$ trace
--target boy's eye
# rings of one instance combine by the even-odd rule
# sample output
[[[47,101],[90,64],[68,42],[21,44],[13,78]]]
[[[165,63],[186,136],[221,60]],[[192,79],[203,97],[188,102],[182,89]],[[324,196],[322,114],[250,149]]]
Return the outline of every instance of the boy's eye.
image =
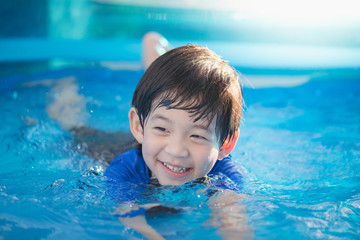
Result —
[[[159,131],[162,132],[167,132],[169,131],[165,128],[161,127],[154,127],[154,129]]]
[[[204,136],[193,134],[195,135],[191,135],[191,137],[192,137],[199,140],[207,140],[207,138],[203,137]]]

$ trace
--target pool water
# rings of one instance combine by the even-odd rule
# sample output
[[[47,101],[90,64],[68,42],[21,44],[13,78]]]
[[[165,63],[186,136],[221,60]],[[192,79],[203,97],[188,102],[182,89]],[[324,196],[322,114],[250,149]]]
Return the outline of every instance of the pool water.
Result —
[[[244,171],[243,191],[249,198],[238,203],[245,206],[248,224],[251,228],[255,239],[357,239],[360,235],[360,85],[358,71],[350,71],[346,78],[339,74],[329,73],[302,85],[289,88],[264,88],[260,89],[244,88],[245,110],[239,142],[232,156]],[[96,66],[67,68],[25,75],[18,74],[1,78],[0,110],[1,114],[0,144],[0,239],[117,239],[142,238],[139,234],[123,225],[113,214],[117,205],[106,193],[103,162],[85,155],[84,145],[76,145],[72,136],[47,114],[46,109],[58,96],[55,86],[64,79],[70,79],[81,98],[76,104],[87,112],[80,120],[92,127],[106,131],[128,130],[127,115],[133,90],[142,75],[142,71],[115,71]],[[148,217],[149,223],[167,239],[221,239],[216,233],[217,227],[212,225],[207,195],[202,194],[203,185],[189,184],[181,187],[168,187],[150,188],[146,190],[148,196],[141,199],[143,203],[159,202],[160,204],[182,210],[175,214],[159,213]]]

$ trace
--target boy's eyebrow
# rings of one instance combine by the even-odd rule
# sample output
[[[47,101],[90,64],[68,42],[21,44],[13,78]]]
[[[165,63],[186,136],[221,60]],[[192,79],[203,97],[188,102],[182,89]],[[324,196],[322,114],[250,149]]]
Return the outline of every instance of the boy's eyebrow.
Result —
[[[196,124],[196,126],[195,124],[193,128],[196,128],[208,131],[210,130],[209,127],[211,126],[207,125],[202,125]]]
[[[173,124],[173,121],[168,118],[167,118],[164,116],[159,114],[155,114],[152,118],[153,119],[159,119],[167,122],[171,124]],[[196,128],[208,131],[212,131],[208,128],[210,128],[210,124],[202,124],[204,125],[199,124],[195,124],[194,126],[193,124],[193,128]]]

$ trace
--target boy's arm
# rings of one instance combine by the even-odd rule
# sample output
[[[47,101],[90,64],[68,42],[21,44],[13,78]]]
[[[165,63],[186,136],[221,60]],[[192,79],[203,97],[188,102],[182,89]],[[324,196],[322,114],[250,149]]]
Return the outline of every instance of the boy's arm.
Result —
[[[166,240],[159,233],[148,224],[144,215],[137,215],[139,216],[131,217],[127,217],[123,218],[119,217],[118,219],[125,225],[133,229],[141,234],[146,238],[152,240]]]
[[[246,199],[246,195],[237,193],[233,191],[225,189],[221,192],[214,195],[210,198],[209,202],[209,206],[211,209],[212,225],[216,227],[220,227],[216,232],[224,239],[253,239],[253,231],[249,225],[248,225],[246,212],[245,210],[245,206],[240,204],[242,200]]]
[[[132,204],[131,209],[127,209],[120,207],[117,209],[117,213],[121,213],[120,217],[118,214],[118,219],[126,226],[136,231],[146,238],[146,239],[155,240],[165,240],[165,238],[158,233],[153,227],[149,225],[146,219],[145,215],[141,214],[140,215],[132,216],[132,212],[140,212],[144,213],[147,210],[151,209],[151,208],[159,206],[159,204],[147,204],[140,206]]]

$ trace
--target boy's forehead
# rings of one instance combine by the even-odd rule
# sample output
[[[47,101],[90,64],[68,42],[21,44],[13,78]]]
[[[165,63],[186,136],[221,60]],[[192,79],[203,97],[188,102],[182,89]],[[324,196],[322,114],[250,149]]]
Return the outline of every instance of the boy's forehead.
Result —
[[[183,97],[175,91],[167,91],[163,92],[154,98],[151,104],[151,108],[149,113],[149,117],[156,109],[162,107],[169,110],[171,109],[175,109],[184,111],[188,113],[193,121],[193,123],[204,125],[206,125],[208,128],[214,124],[216,126],[217,113],[211,113],[204,111],[206,107],[201,100],[201,96],[187,98]]]
[[[202,128],[211,129],[215,128],[216,124],[216,115],[211,119],[210,119],[206,117],[199,116],[195,113],[194,113],[190,110],[181,109],[181,107],[177,106],[178,107],[168,106],[157,106],[156,108],[151,110],[150,117],[151,119],[155,119],[157,118],[169,121],[170,120],[177,117],[177,111],[176,112],[172,110],[182,111],[178,113],[185,113],[186,113],[188,117],[194,125],[199,127]]]

